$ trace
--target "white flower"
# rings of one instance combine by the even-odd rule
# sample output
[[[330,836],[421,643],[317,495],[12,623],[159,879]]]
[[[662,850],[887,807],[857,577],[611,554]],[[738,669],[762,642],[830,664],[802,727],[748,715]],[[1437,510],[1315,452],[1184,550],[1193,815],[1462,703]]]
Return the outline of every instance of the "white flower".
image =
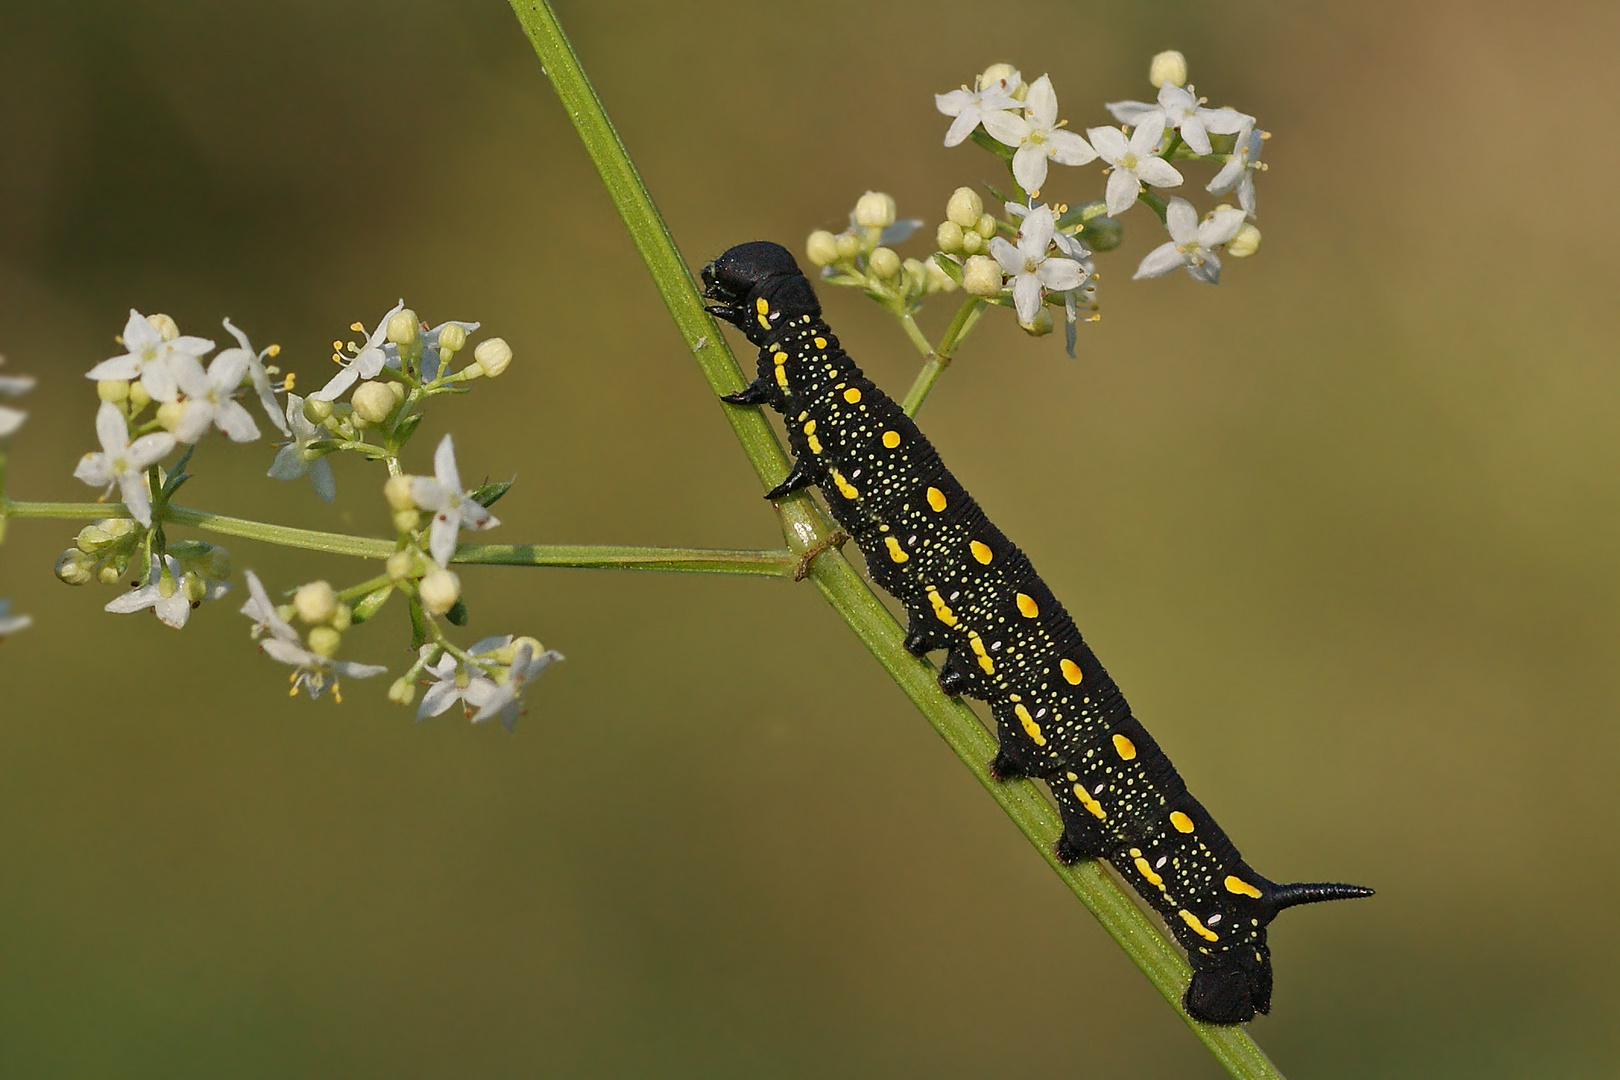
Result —
[[[0,405],[0,438],[8,437],[20,429],[28,414],[24,411]]]
[[[28,627],[33,623],[31,617],[26,615],[10,615],[11,601],[4,599],[0,599],[0,638],[17,632]]]
[[[1064,292],[1081,288],[1088,274],[1075,259],[1048,256],[1048,251],[1055,233],[1055,219],[1050,206],[1042,205],[1028,210],[1023,217],[1016,246],[1000,237],[991,238],[989,251],[1010,279],[1014,302],[1020,324],[1031,324],[1040,308],[1043,289]]]
[[[439,342],[442,331],[448,326],[456,326],[469,335],[481,326],[481,322],[472,322],[451,320],[434,327],[421,335],[423,350],[420,365],[422,378],[427,381],[432,381],[440,375],[440,353]]]
[[[224,326],[239,342],[239,348],[222,350],[219,359],[240,352],[247,360],[247,370],[262,407],[273,424],[285,435],[291,434],[273,392],[279,388],[271,382],[269,370],[264,363],[264,357],[274,354],[274,347],[258,352],[254,351],[246,335],[227,318],[222,321]]]
[[[464,714],[470,719],[477,707],[473,700],[486,700],[499,690],[482,666],[465,664],[445,651],[437,661],[425,667],[437,680],[425,693],[415,717],[418,721],[431,716],[439,716],[458,700],[463,702]],[[475,658],[509,645],[512,639],[509,635],[487,638],[475,643],[468,651]],[[424,659],[438,647],[432,643],[421,646],[420,655]]]
[[[1145,257],[1134,275],[1136,279],[1161,276],[1183,265],[1194,279],[1213,284],[1218,282],[1221,264],[1213,248],[1231,240],[1243,226],[1246,216],[1242,210],[1229,207],[1218,208],[1200,223],[1191,204],[1178,197],[1172,197],[1167,207],[1165,223],[1172,240],[1155,249]]]
[[[386,341],[388,322],[405,307],[402,299],[382,319],[364,344],[345,363],[341,357],[336,357],[342,365],[342,370],[311,396],[315,400],[334,401],[350,388],[358,379],[374,379],[385,366],[398,367],[397,347]]]
[[[241,349],[226,349],[216,356],[206,371],[195,358],[185,357],[175,367],[177,382],[186,396],[179,421],[174,431],[175,438],[182,443],[195,443],[214,425],[232,441],[240,443],[256,440],[260,433],[250,414],[234,397],[248,372],[251,353]]]
[[[970,90],[966,85],[955,91],[935,95],[936,107],[943,114],[955,118],[944,139],[944,145],[950,147],[958,145],[968,138],[988,113],[1019,108],[1019,103],[1012,96],[1012,91],[1021,83],[1021,76],[1016,70],[1009,74],[986,84],[981,76],[975,79],[977,90]]]
[[[532,639],[522,639],[518,643],[505,681],[497,684],[487,680],[469,685],[466,703],[478,709],[470,718],[474,724],[499,716],[505,729],[511,732],[522,710],[521,695],[529,683],[552,663],[565,658],[554,650],[537,651],[537,643],[532,643]]]
[[[1148,115],[1135,129],[1128,140],[1118,129],[1110,127],[1093,128],[1087,131],[1099,155],[1113,167],[1106,187],[1106,212],[1112,216],[1118,216],[1135,202],[1142,183],[1157,187],[1170,187],[1182,184],[1183,178],[1179,172],[1157,155],[1164,128],[1164,116]]]
[[[145,470],[169,453],[176,445],[176,437],[165,432],[144,435],[130,442],[127,422],[117,406],[103,401],[97,415],[95,427],[104,452],[84,454],[73,475],[91,486],[104,486],[109,493],[114,483],[122,488],[122,500],[134,519],[147,526],[151,526],[151,505]]]
[[[253,632],[255,639],[267,631],[270,635],[261,642],[261,649],[275,660],[295,667],[291,694],[303,688],[314,700],[330,689],[341,703],[340,682],[342,678],[365,678],[386,672],[386,667],[336,660],[303,647],[298,634],[276,611],[259,579],[251,570],[244,573],[250,593],[250,599],[240,611],[256,621]]]
[[[492,528],[500,523],[487,508],[472,500],[461,485],[451,437],[447,433],[435,451],[435,478],[411,476],[411,497],[417,507],[435,512],[430,533],[430,552],[441,566],[447,566],[457,544],[458,532],[463,527],[475,530]]]
[[[27,412],[0,405],[0,439],[15,434],[27,417]],[[0,376],[0,393],[9,396],[20,396],[33,388],[35,381],[32,376]]]
[[[1251,124],[1246,124],[1238,133],[1233,153],[1226,156],[1226,163],[1207,186],[1206,190],[1213,194],[1222,194],[1235,188],[1238,199],[1246,215],[1254,216],[1256,212],[1256,201],[1253,175],[1256,170],[1262,170],[1266,167],[1258,161],[1267,133],[1255,130]]]
[[[160,621],[176,629],[183,628],[194,605],[204,600],[217,599],[230,589],[228,583],[208,581],[187,573],[176,559],[167,555],[161,568],[157,557],[153,556],[147,584],[124,594],[105,605],[104,610],[114,613],[131,613],[152,607]],[[186,580],[193,577],[195,583]]]
[[[1013,172],[1018,184],[1033,196],[1045,182],[1050,160],[1067,165],[1082,165],[1097,159],[1098,153],[1086,139],[1072,132],[1061,130],[1057,120],[1058,104],[1048,76],[1043,75],[1028,87],[1023,118],[1007,112],[986,113],[982,120],[987,132],[1003,144],[1017,148],[1012,161]]]
[[[304,398],[290,392],[287,397],[285,426],[290,427],[291,441],[282,444],[267,476],[281,480],[295,480],[307,474],[317,496],[330,503],[335,495],[335,482],[330,463],[326,461],[324,452],[311,450],[311,444],[328,438],[326,430],[312,423],[304,414]]]
[[[125,355],[103,361],[88,372],[87,377],[96,380],[141,380],[149,396],[160,403],[176,400],[178,386],[174,369],[176,361],[183,357],[197,360],[213,349],[214,343],[210,340],[189,336],[180,336],[166,342],[157,328],[136,310],[131,309],[122,337],[122,343],[128,351]]]
[[[1157,104],[1131,101],[1108,103],[1107,108],[1119,121],[1128,125],[1139,126],[1150,116],[1158,116],[1163,126],[1177,129],[1188,146],[1197,154],[1208,155],[1213,152],[1208,134],[1234,134],[1246,123],[1253,124],[1254,118],[1228,107],[1206,109],[1190,89],[1166,82],[1160,89]]]

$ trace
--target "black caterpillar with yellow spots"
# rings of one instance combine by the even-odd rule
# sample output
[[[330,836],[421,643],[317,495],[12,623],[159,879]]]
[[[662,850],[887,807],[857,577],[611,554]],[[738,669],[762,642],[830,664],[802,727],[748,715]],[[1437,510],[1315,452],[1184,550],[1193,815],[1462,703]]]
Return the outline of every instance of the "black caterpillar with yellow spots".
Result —
[[[1185,785],[1023,553],[998,530],[952,475],[909,416],[856,368],[824,321],[813,289],[786,248],[760,240],[733,247],[703,270],[709,312],[739,328],[759,350],[758,379],[726,400],[736,405],[768,405],[785,415],[795,464],[768,499],[814,483],[823,490],[832,513],[864,552],[871,578],[903,603],[910,617],[906,646],[913,654],[950,650],[939,680],[943,690],[987,700],[998,726],[999,752],[991,768],[1000,778],[1037,777],[1050,787],[1065,825],[1056,852],[1065,861],[1104,857],[1159,913],[1186,950],[1194,972],[1183,1002],[1191,1016],[1213,1023],[1241,1023],[1269,1009],[1273,981],[1265,928],[1281,910],[1298,904],[1371,895],[1365,887],[1331,883],[1275,884],[1254,871]]]

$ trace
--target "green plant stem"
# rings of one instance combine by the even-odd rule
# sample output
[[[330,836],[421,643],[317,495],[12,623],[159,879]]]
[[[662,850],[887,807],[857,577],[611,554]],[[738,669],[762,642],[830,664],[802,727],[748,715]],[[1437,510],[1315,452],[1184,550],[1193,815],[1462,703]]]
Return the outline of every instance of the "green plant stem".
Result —
[[[901,406],[906,415],[914,417],[940,377],[951,362],[958,347],[979,319],[986,305],[986,301],[973,296],[962,303],[937,348],[930,347],[913,322],[910,328],[915,331],[913,338],[925,358],[923,366],[903,399]]]
[[[626,546],[513,544],[509,545],[462,544],[451,559],[457,564],[665,571],[793,578],[802,555],[786,550],[723,550]],[[191,526],[207,532],[326,553],[384,560],[398,549],[394,541],[287,527],[170,505],[157,518],[159,524]],[[130,516],[123,506],[97,503],[7,501],[0,504],[0,522],[8,518],[95,520]]]
[[[1181,956],[1095,861],[1064,867],[1051,852],[1061,828],[1056,812],[1029,781],[1002,784],[990,778],[986,764],[995,751],[994,739],[971,709],[938,690],[934,666],[904,651],[900,627],[849,562],[829,542],[833,525],[807,495],[800,493],[779,501],[777,508],[790,548],[814,555],[807,575],[1040,853],[1098,919],[1229,1073],[1242,1080],[1282,1080],[1280,1074],[1241,1026],[1206,1025],[1187,1016],[1179,1000],[1191,972]],[[745,385],[742,373],[714,322],[706,315],[698,289],[550,7],[542,0],[509,0],[642,257],[714,394],[729,393]],[[786,455],[759,409],[722,406],[762,485],[773,486],[786,470]]]

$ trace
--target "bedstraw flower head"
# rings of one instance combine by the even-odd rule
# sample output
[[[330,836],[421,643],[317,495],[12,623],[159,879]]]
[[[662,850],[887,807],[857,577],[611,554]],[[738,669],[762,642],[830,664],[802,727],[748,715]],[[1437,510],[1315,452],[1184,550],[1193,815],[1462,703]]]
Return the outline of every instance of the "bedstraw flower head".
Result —
[[[104,487],[109,494],[115,485],[121,489],[122,500],[132,516],[143,525],[151,526],[151,499],[145,470],[174,450],[176,438],[168,433],[152,433],[130,440],[128,424],[117,406],[103,401],[97,414],[96,429],[103,451],[85,454],[75,471],[75,476],[93,487]]]
[[[410,498],[415,507],[434,512],[429,548],[434,559],[442,566],[447,566],[456,547],[458,532],[463,527],[476,530],[493,528],[500,523],[489,510],[471,498],[470,493],[462,488],[451,436],[445,435],[435,453],[435,477],[410,477]]]
[[[1074,166],[1087,164],[1097,158],[1099,152],[1085,138],[1063,129],[1057,117],[1058,105],[1049,77],[1044,74],[1029,86],[1022,117],[1006,110],[987,113],[983,118],[984,129],[996,140],[1015,149],[1012,161],[1013,174],[1020,186],[1034,198],[1046,181],[1049,162]]]

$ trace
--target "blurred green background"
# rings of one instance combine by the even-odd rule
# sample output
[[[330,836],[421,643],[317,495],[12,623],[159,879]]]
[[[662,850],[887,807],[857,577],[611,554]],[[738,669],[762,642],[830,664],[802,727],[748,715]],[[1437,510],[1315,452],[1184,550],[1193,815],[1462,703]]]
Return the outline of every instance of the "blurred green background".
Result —
[[[1613,1076],[1618,1066],[1615,915],[1620,491],[1615,310],[1616,8],[1607,4],[678,4],[561,1],[558,10],[694,268],[736,241],[834,228],[869,186],[934,226],[953,187],[998,176],[979,150],[944,151],[932,98],[996,59],[1050,74],[1074,127],[1104,123],[1103,101],[1146,96],[1149,55],[1182,48],[1200,92],[1255,114],[1273,134],[1259,191],[1264,248],[1212,290],[1185,279],[1128,281],[1159,227],[1132,210],[1126,249],[1103,261],[1104,322],[1082,329],[1080,359],[988,318],[923,412],[924,427],[993,516],[1032,556],[1194,789],[1266,875],[1371,883],[1378,899],[1288,914],[1275,928],[1276,1009],[1253,1032],[1296,1077]],[[0,557],[0,588],[37,626],[0,646],[0,1075],[22,1077],[383,1076],[1217,1076],[1215,1066],[807,585],[568,571],[467,572],[474,633],[532,632],[570,657],[538,686],[515,736],[446,718],[417,726],[373,684],[352,684],[343,706],[283,697],[284,673],[253,653],[235,599],[201,609],[185,632],[99,612],[112,590],[63,588],[49,572],[73,525],[16,522]],[[426,319],[479,318],[519,355],[500,383],[436,411],[414,450],[424,471],[439,430],[454,430],[465,477],[519,475],[492,540],[772,546],[774,520],[503,3],[11,3],[0,22],[0,351],[42,381],[12,456],[17,497],[85,498],[71,470],[92,441],[88,366],[108,355],[131,305],[217,338],[227,314],[313,384],[326,377],[328,343],[404,296]],[[262,477],[271,450],[207,445],[187,504],[324,528],[386,533],[376,474],[340,462],[336,507]],[[882,385],[903,389],[918,360],[892,321],[854,292],[823,296],[844,342]],[[232,553],[278,588],[319,576],[358,581],[374,567],[240,543]],[[352,640],[351,656],[404,667],[402,612],[392,611]],[[1075,202],[1102,188],[1093,169],[1055,172],[1049,193]]]

